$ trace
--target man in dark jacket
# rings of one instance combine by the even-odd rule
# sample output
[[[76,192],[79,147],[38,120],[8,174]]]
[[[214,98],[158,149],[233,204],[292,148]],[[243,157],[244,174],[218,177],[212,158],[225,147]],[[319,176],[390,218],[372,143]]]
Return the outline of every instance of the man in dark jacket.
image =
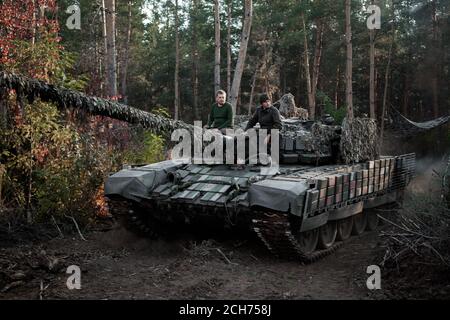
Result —
[[[269,134],[271,129],[276,129],[281,130],[282,126],[279,110],[272,106],[271,105],[268,95],[264,94],[260,98],[260,102],[261,106],[257,108],[251,119],[249,120],[245,130],[246,131],[251,128],[253,128],[259,122],[261,129],[267,129]]]

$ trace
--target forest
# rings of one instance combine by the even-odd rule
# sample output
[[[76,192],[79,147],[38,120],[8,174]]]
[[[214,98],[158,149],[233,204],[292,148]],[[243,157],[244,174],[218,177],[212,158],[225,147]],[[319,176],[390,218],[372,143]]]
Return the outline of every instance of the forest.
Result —
[[[104,196],[104,184],[109,175],[129,165],[156,163],[169,158],[171,129],[189,127],[196,121],[207,124],[217,90],[224,90],[235,117],[248,119],[259,105],[259,97],[266,93],[273,103],[287,94],[293,95],[296,107],[307,110],[309,120],[319,120],[330,114],[339,125],[355,118],[369,118],[374,124],[382,154],[417,153],[417,176],[400,211],[412,212],[429,225],[422,229],[407,219],[386,224],[410,233],[402,238],[392,229],[382,231],[390,246],[381,260],[388,264],[414,255],[437,262],[437,269],[420,270],[432,274],[433,284],[442,283],[436,291],[449,298],[448,276],[442,281],[450,263],[450,253],[444,249],[449,242],[449,170],[450,131],[448,125],[450,106],[450,0],[177,0],[0,0],[0,250],[0,268],[0,295],[18,289],[17,298],[81,298],[52,285],[48,291],[41,286],[37,296],[25,287],[39,278],[15,278],[1,270],[24,258],[11,255],[9,247],[21,242],[80,236],[82,244],[90,236],[116,249],[123,246],[95,234],[95,230],[112,228],[111,212]],[[224,260],[231,277],[238,277],[230,258],[235,246],[218,240],[188,241],[184,251],[175,255],[180,259],[211,259],[211,269]],[[201,294],[185,284],[162,292],[154,281],[153,298],[237,298],[230,290],[223,290],[225,279],[214,280],[213,284],[200,280]],[[252,241],[233,257],[242,264],[277,265]],[[308,293],[300,291],[285,296],[285,286],[272,296],[259,286],[254,296],[243,289],[243,298],[305,298]],[[417,297],[437,297],[438,293],[424,293],[430,285],[426,283],[412,290],[403,277],[404,292],[417,291]],[[395,135],[399,119],[418,131],[407,135]],[[376,299],[410,297],[391,291],[382,295],[372,295]],[[372,259],[372,253],[365,252],[354,263],[365,263]],[[90,298],[103,298],[105,288],[88,292]],[[113,297],[126,299],[133,298],[130,288]],[[318,288],[316,298],[337,298],[338,290],[325,297]],[[360,299],[362,294],[351,291],[346,298]],[[154,273],[163,279],[171,275],[158,269]],[[152,244],[161,264],[165,263],[158,254],[164,250]],[[283,265],[287,273],[296,273],[293,265]],[[69,260],[82,259],[71,251]],[[374,244],[373,234],[363,240]],[[364,250],[364,246],[355,244],[354,250]],[[429,218],[430,211],[442,214]]]

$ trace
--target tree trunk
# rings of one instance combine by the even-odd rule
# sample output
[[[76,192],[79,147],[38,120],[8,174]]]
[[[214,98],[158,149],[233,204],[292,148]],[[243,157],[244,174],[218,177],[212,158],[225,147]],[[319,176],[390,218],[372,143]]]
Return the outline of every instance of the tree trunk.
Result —
[[[0,208],[4,207],[3,206],[2,185],[3,187],[3,177],[6,172],[6,169],[4,165],[0,163]]]
[[[233,79],[230,97],[230,102],[232,106],[234,116],[236,114],[236,107],[238,99],[242,75],[243,73],[250,33],[252,21],[252,13],[253,9],[252,0],[245,0],[245,8],[244,19],[241,38],[239,53]],[[234,118],[233,116],[233,121],[232,125],[234,125]]]
[[[432,50],[431,54],[435,56],[436,62],[433,66],[433,75],[431,81],[432,94],[433,112],[435,118],[439,117],[440,112],[439,111],[439,75],[440,67],[438,62],[439,60],[438,56],[439,54],[438,37],[439,39],[438,32],[437,12],[436,5],[436,0],[431,0],[432,14],[432,26],[433,24],[432,33]]]
[[[321,61],[323,49],[323,37],[325,25],[324,24],[320,19],[317,24],[317,30],[316,39],[315,50],[314,61],[313,70],[312,87],[312,91],[314,99],[315,100],[317,89],[320,70]]]
[[[94,76],[93,76],[95,80],[100,79],[103,71],[102,67],[101,54],[100,50],[99,49],[99,43],[97,33],[98,35],[98,28],[97,24],[94,24],[93,30],[94,40],[94,46],[95,44],[94,51],[94,59],[95,67]],[[96,90],[100,90],[100,94],[97,92],[93,93],[96,95],[101,96],[102,88],[102,82],[100,81],[99,85]]]
[[[402,109],[402,113],[406,118],[408,115],[409,95],[410,93],[410,81],[409,76],[407,72],[405,72],[404,75],[404,83],[403,94]]]
[[[220,73],[221,50],[220,39],[220,11],[219,0],[215,0],[214,3],[215,25],[215,56],[214,79],[214,84],[215,92],[216,92],[221,88]]]
[[[192,74],[193,88],[193,108],[195,119],[193,120],[200,120],[199,109],[198,111],[199,91],[199,80],[198,76],[199,62],[198,37],[197,26],[197,18],[196,14],[198,6],[198,0],[193,0],[192,4],[193,8],[191,19],[193,34],[192,48],[193,62],[192,66],[193,70]]]
[[[307,35],[305,17],[303,13],[302,14],[302,19],[304,38],[304,61],[305,75],[307,83],[307,91],[308,103],[309,115],[310,119],[315,119],[315,100],[313,95],[311,79],[310,72],[309,55]]]
[[[374,30],[370,30],[369,32],[370,36],[370,78],[369,82],[370,88],[370,118],[374,119],[376,118],[375,101],[375,89],[376,91],[375,84],[375,34]]]
[[[104,56],[106,57],[108,49],[107,33],[107,29],[106,12],[106,7],[105,0],[102,0],[102,32],[104,43]]]
[[[381,141],[383,141],[384,128],[385,118],[387,107],[387,102],[388,84],[389,80],[390,68],[392,57],[392,52],[395,39],[395,28],[393,23],[392,25],[392,38],[389,50],[388,57],[388,62],[386,67],[385,80],[383,99],[382,113],[381,116],[381,126],[380,133]]]
[[[347,115],[347,119],[349,122],[353,121],[354,116],[353,107],[353,102],[352,79],[353,60],[352,45],[352,40],[351,17],[351,0],[345,0],[346,34],[346,48],[347,52],[346,71],[346,93]]]
[[[287,85],[287,73],[285,69],[285,68],[282,67],[280,73],[280,81],[282,84],[282,94],[286,93],[290,93],[290,91],[290,89],[288,90]]]
[[[36,0],[33,0],[32,3],[33,8],[32,21],[32,37],[31,42],[33,48],[36,42],[37,28],[37,16],[36,11],[37,9]]]
[[[131,40],[132,28],[132,23],[131,25],[132,17],[132,0],[128,0],[128,21],[126,35],[125,53],[123,65],[122,77],[121,81],[122,93],[122,98],[124,103],[126,104],[128,103],[127,94],[127,77],[128,71],[129,53]]]
[[[339,96],[340,78],[340,65],[337,66],[336,77],[336,82],[335,93],[334,102],[335,110],[337,110],[339,106]]]
[[[231,88],[231,63],[232,59],[231,54],[231,28],[232,20],[231,22],[232,16],[231,10],[232,8],[232,0],[229,0],[227,11],[228,18],[227,31],[227,94],[230,94]]]
[[[102,71],[99,75],[101,80],[101,91],[103,96],[107,96],[107,88],[106,90],[107,84],[107,78],[108,76],[107,71],[107,66],[106,68],[107,62],[106,63],[107,57],[108,48],[107,35],[107,28],[106,13],[106,9],[105,0],[102,0],[102,9],[101,7],[102,15],[102,32],[103,46],[103,50],[101,50],[101,58],[100,58],[102,63],[101,70]]]
[[[301,59],[299,59],[298,63],[297,82],[296,96],[295,97],[296,101],[296,105],[301,106],[303,106],[302,101],[302,91],[303,77],[302,79],[303,73],[303,66],[301,62]]]
[[[175,62],[174,85],[174,96],[175,94],[174,103],[174,110],[175,108],[174,115],[174,119],[177,120],[179,119],[180,95],[179,97],[179,69],[180,59],[179,54],[180,56],[179,49],[179,31],[178,8],[178,0],[175,0],[175,55]]]
[[[254,76],[253,77],[251,87],[250,100],[248,110],[248,115],[251,116],[252,112],[253,100],[255,87],[256,85],[256,81],[258,73],[258,67],[257,65]]]
[[[269,73],[269,52],[267,46],[268,48],[268,41],[266,40],[266,36],[264,36],[263,47],[263,51],[264,53],[263,58],[262,73],[262,77],[264,85],[264,91],[268,96],[271,101],[272,99],[272,94],[270,86]]]
[[[107,89],[107,94],[110,98],[117,97],[117,80],[116,57],[116,52],[115,33],[116,29],[115,22],[115,18],[116,14],[115,9],[115,0],[105,0],[107,13],[106,18],[107,50],[107,62],[106,66],[107,74],[107,80],[108,84]]]

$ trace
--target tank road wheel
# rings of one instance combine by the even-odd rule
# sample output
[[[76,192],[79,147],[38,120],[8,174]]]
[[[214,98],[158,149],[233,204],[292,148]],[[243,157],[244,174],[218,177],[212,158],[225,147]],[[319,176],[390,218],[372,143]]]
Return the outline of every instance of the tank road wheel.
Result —
[[[378,214],[374,211],[368,211],[370,212],[366,212],[367,218],[367,230],[372,231],[373,231],[377,229],[379,223],[379,219]]]
[[[335,221],[329,221],[324,225],[319,228],[319,239],[318,244],[319,248],[323,249],[327,249],[331,247],[334,243],[337,235],[337,222]]]
[[[318,243],[319,237],[319,228],[299,233],[297,237],[298,244],[301,250],[304,254],[309,254],[313,252],[316,248]]]
[[[367,224],[367,215],[364,211],[360,213],[353,216],[353,225],[352,234],[355,235],[359,235],[363,233],[366,228]]]
[[[351,216],[344,219],[342,219],[337,221],[337,240],[339,241],[343,241],[348,239],[351,235],[352,230],[353,226],[353,217]]]

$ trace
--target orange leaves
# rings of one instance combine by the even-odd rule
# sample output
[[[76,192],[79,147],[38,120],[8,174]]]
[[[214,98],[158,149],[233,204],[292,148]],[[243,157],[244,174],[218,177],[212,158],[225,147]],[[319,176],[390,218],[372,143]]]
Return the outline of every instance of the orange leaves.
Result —
[[[120,100],[121,98],[122,100],[122,95],[118,94],[120,95],[113,96],[109,96],[105,98],[112,101],[116,101],[116,102]]]
[[[33,150],[33,154],[36,162],[38,163],[36,164],[44,164],[46,159],[50,152],[48,148],[44,145],[41,145],[39,146]]]
[[[104,190],[103,183],[98,189],[94,197],[95,205],[97,210],[96,212],[98,216],[104,217],[109,216],[109,210],[104,195]]]
[[[60,42],[58,35],[59,27],[58,22],[55,16],[49,18],[46,13],[55,13],[57,8],[56,0],[4,0],[0,5],[0,63],[14,63],[17,54],[15,41],[20,40],[30,41],[35,40],[37,36],[42,37],[42,36],[51,35],[54,42]]]

